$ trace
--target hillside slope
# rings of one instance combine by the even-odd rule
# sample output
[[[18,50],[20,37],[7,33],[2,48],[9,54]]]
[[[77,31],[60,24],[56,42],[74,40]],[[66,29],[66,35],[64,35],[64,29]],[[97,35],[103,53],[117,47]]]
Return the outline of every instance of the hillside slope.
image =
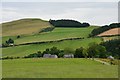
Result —
[[[42,51],[43,52],[46,48],[50,48],[53,47],[53,46],[58,48],[59,49],[63,49],[68,48],[75,49],[81,47],[88,48],[88,45],[93,42],[100,43],[101,42],[101,38],[85,38],[87,39],[73,40],[67,40],[59,42],[48,43],[38,44],[34,44],[24,45],[11,47],[7,47],[2,49],[3,53],[2,51],[2,57],[10,56],[17,57],[22,57],[30,54],[35,53],[38,51]]]
[[[96,36],[106,36],[115,35],[119,35],[120,34],[119,29],[120,31],[120,28],[115,28],[108,30]]]
[[[40,30],[44,28],[49,27],[51,26],[48,21],[46,21],[39,19],[35,19],[29,18],[31,19],[22,19],[10,22],[4,23],[2,25],[2,35],[5,36],[11,36],[18,35],[27,34],[36,33],[40,31]]]
[[[18,39],[18,38],[15,37],[17,36],[7,36],[3,37],[3,38],[2,42],[5,43],[7,39],[8,40],[10,38],[12,38],[14,40],[15,44],[20,44],[27,43],[38,42],[49,41],[53,41],[65,39],[72,38],[83,38],[84,36],[84,38],[88,37],[91,32],[94,28],[97,28],[93,26],[85,28],[56,28],[52,31],[50,32],[37,34],[31,35],[20,36],[22,37]]]

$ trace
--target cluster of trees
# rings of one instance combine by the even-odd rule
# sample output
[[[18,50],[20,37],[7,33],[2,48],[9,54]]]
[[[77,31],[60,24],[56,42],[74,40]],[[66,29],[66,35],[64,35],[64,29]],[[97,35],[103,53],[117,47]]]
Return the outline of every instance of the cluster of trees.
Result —
[[[25,58],[33,58],[42,57],[43,56],[41,52],[42,51],[38,51],[37,53],[30,54],[26,56],[23,57]]]
[[[14,42],[14,40],[10,38],[6,41],[4,41],[6,42],[2,44],[2,48],[3,47],[13,46]]]
[[[77,21],[73,20],[64,19],[58,20],[51,20],[50,18],[49,23],[56,27],[77,27],[75,28],[84,27],[89,27],[91,25],[88,23],[81,23]]]
[[[88,48],[86,49],[82,47],[78,48],[75,50],[75,55],[74,53],[75,58],[94,58],[92,59],[97,58],[107,58],[110,54],[107,52],[105,47],[101,45],[94,43],[90,43]]]
[[[44,51],[43,52],[39,51],[36,53],[34,53],[24,57],[25,58],[32,58],[39,57],[43,57],[44,54],[49,54],[56,55],[60,57],[63,56],[61,54],[62,50],[61,50],[56,47],[51,47],[53,48],[48,48]]]
[[[103,32],[113,28],[119,28],[120,27],[120,23],[111,23],[113,24],[103,26],[95,29],[91,32],[90,36],[95,36]]]
[[[10,38],[3,43],[2,44],[3,49],[5,47],[13,46],[15,42],[14,43],[14,39]],[[17,35],[16,38],[17,39],[21,38],[21,36],[19,35]]]
[[[102,45],[97,44],[95,43],[91,43],[87,49],[86,49],[82,47],[78,48],[74,50],[70,48],[66,48],[63,50],[61,50],[56,47],[48,48],[44,51],[43,52],[39,51],[36,53],[34,53],[24,57],[25,58],[30,58],[43,57],[44,54],[48,54],[57,55],[58,57],[62,57],[66,54],[73,54],[75,58],[93,58],[94,60],[94,57],[101,58],[106,58],[111,55],[109,52],[107,52],[106,48]]]
[[[14,40],[10,38],[6,41],[6,44],[14,44]]]
[[[107,52],[108,52],[113,56],[116,58],[119,58],[120,60],[120,39],[113,39],[115,40],[105,41],[107,42],[102,42],[100,45],[104,46],[106,48]]]

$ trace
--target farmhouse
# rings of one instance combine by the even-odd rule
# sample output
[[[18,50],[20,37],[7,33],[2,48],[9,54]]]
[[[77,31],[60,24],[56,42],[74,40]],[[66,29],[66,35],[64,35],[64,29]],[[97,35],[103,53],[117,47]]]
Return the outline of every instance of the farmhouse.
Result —
[[[45,54],[44,53],[43,58],[49,58],[51,54]]]
[[[66,54],[65,53],[64,58],[74,58],[74,55],[72,54]]]
[[[44,53],[43,58],[58,58],[58,56],[57,55],[45,54]]]

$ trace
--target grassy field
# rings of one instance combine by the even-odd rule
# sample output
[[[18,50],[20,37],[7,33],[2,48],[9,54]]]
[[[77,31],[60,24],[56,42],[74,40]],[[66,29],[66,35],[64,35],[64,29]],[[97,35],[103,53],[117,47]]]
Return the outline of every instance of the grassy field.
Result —
[[[104,41],[114,40],[115,39],[119,39],[120,37],[120,36],[113,36],[109,37],[102,37]]]
[[[77,40],[68,40],[60,42],[49,43],[41,44],[33,44],[29,45],[17,46],[13,47],[3,48],[3,54],[2,55],[3,57],[8,56],[24,56],[29,54],[34,53],[40,50],[41,51],[45,50],[46,48],[50,48],[54,46],[58,47],[59,49],[63,49],[68,48],[75,49],[81,47],[87,48],[89,44],[90,43],[94,42],[99,43],[101,42],[101,38],[85,38],[87,39]]]
[[[91,27],[85,28],[55,28],[52,32],[42,33],[40,34],[26,35],[21,36],[21,38],[17,39],[16,36],[9,36],[3,37],[3,43],[6,43],[4,42],[10,38],[14,39],[16,45],[17,44],[25,43],[36,42],[47,41],[51,41],[63,39],[72,38],[79,38],[86,37],[84,38],[88,37],[88,36],[93,29],[97,27],[92,26]]]
[[[55,59],[44,59],[40,58],[42,59],[23,59],[7,60],[3,60],[3,78],[117,78],[118,76],[118,70],[117,65],[104,65],[98,62],[87,59],[67,59],[63,58]]]
[[[51,26],[48,21],[46,21],[39,19],[34,19],[30,18],[32,19],[23,19],[10,22],[4,23],[2,25],[2,36],[11,36],[15,35],[28,34],[38,33],[41,29],[48,27],[50,27]]]

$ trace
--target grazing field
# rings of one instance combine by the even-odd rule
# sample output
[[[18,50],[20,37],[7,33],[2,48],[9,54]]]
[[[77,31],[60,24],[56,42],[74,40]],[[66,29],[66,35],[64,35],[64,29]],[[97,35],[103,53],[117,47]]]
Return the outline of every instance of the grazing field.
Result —
[[[48,21],[46,21],[39,19],[34,19],[30,18],[32,19],[23,19],[10,22],[4,23],[2,25],[2,36],[11,36],[15,35],[28,34],[38,33],[41,29],[46,28],[51,26]]]
[[[55,59],[49,59],[37,58],[35,59],[23,59],[7,60],[3,60],[3,78],[117,78],[118,76],[118,70],[117,65],[104,65],[98,62],[88,59],[77,59],[79,58],[73,59],[67,59],[63,58]]]
[[[22,38],[17,39],[16,37],[18,36],[9,36],[3,37],[3,43],[6,43],[4,42],[10,38],[12,38],[15,42],[15,44],[20,44],[24,43],[37,42],[48,41],[52,41],[64,39],[71,38],[83,38],[84,36],[84,38],[88,37],[91,31],[95,28],[97,27],[92,26],[91,27],[83,28],[55,28],[52,32],[48,32],[39,34],[24,35],[20,37]]]
[[[2,55],[3,57],[8,56],[21,56],[19,57],[23,56],[33,53],[34,53],[40,50],[41,51],[45,50],[46,48],[50,48],[54,46],[60,49],[69,48],[75,49],[81,47],[87,48],[89,44],[90,43],[94,42],[99,43],[102,41],[101,38],[85,38],[87,39],[75,40],[67,40],[60,42],[47,43],[43,44],[36,44],[26,45],[11,47],[3,48],[3,54]]]

